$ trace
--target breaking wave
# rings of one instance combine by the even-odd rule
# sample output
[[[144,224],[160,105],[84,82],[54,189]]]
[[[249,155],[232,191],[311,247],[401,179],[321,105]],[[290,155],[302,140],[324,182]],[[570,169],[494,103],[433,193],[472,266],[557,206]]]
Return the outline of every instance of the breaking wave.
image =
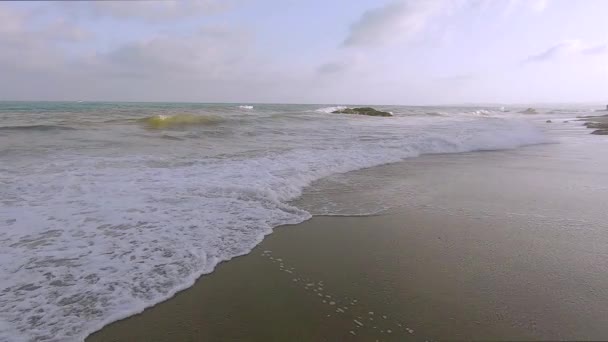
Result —
[[[208,116],[184,114],[180,114],[176,115],[158,115],[138,120],[148,128],[157,129],[184,128],[184,127],[193,126],[214,125],[223,121],[220,117],[214,116]]]
[[[315,112],[326,113],[331,113],[338,110],[342,110],[347,108],[347,106],[332,106],[330,107],[326,107],[320,108],[315,110]]]

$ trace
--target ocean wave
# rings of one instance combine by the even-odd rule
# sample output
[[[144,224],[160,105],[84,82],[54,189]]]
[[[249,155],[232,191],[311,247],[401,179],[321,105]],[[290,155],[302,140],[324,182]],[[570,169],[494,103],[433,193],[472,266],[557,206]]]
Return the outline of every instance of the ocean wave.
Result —
[[[71,127],[67,126],[53,125],[23,125],[21,126],[0,126],[0,131],[57,131],[76,130],[76,128]]]
[[[468,113],[470,114],[484,116],[488,116],[494,113],[492,112],[494,111],[483,109],[479,109],[481,110],[475,110]]]
[[[342,110],[347,108],[347,106],[332,106],[330,107],[326,107],[320,108],[315,110],[315,112],[326,113],[331,113],[338,110]]]
[[[249,105],[239,105],[238,108],[243,109],[245,109],[250,110],[254,108],[253,106]]]
[[[182,128],[190,126],[195,126],[214,125],[223,121],[220,117],[214,116],[193,115],[187,114],[180,114],[176,115],[157,115],[138,120],[148,128],[155,129],[161,129]]]
[[[53,159],[52,172],[46,166],[31,172],[21,172],[0,188],[0,196],[8,203],[0,207],[0,216],[5,227],[0,244],[2,250],[0,314],[0,337],[9,336],[8,340],[80,341],[104,325],[140,312],[148,307],[172,297],[176,292],[190,287],[199,276],[212,272],[218,263],[248,253],[279,225],[299,223],[310,218],[312,214],[291,204],[311,182],[331,175],[399,161],[425,154],[507,149],[546,141],[541,132],[526,121],[467,116],[459,119],[415,120],[397,117],[389,122],[385,120],[360,121],[331,126],[311,120],[301,122],[297,132],[291,122],[275,129],[290,130],[286,140],[266,140],[259,153],[193,158],[192,149],[180,160],[172,154],[152,155],[147,154],[110,157],[83,157],[79,155]],[[184,160],[179,167],[148,167],[149,163],[168,164]],[[243,145],[254,145],[261,137],[257,136]]]

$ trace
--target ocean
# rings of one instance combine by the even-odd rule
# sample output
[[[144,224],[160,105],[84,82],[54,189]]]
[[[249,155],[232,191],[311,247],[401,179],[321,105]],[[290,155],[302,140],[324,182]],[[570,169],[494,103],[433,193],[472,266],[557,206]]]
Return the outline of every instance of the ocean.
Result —
[[[302,204],[297,200],[314,182],[347,172],[400,161],[422,155],[510,149],[556,141],[544,120],[568,121],[580,115],[594,115],[593,106],[539,108],[536,115],[519,113],[526,108],[482,107],[427,107],[375,106],[395,114],[387,118],[330,113],[339,106],[331,105],[27,102],[0,102],[0,341],[79,341],[109,323],[135,314],[191,286],[198,277],[211,272],[218,263],[248,253],[278,226],[303,222],[313,215],[372,215],[390,208],[390,201],[365,203],[346,213],[322,195],[322,203]],[[314,191],[322,194],[325,188],[317,186]]]

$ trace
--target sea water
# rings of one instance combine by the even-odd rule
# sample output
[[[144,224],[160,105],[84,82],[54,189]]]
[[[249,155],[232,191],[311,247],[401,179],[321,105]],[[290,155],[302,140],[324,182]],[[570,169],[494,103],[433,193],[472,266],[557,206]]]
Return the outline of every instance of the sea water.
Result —
[[[311,213],[293,203],[308,185],[327,176],[416,157],[425,154],[507,149],[548,142],[546,135],[524,115],[499,108],[377,106],[393,113],[394,117],[372,117],[330,113],[341,106],[315,105],[114,103],[0,102],[0,341],[78,341],[111,322],[137,313],[192,285],[197,278],[212,271],[218,263],[248,253],[276,226],[301,222],[311,217]]]

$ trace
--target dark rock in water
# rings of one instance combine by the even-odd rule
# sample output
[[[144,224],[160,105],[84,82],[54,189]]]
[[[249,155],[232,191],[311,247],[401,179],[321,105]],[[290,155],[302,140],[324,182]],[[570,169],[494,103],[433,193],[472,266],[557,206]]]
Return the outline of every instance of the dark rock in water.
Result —
[[[596,122],[587,122],[584,124],[587,128],[598,129],[608,129],[608,124],[604,123]]]
[[[551,120],[547,120],[546,123],[552,123],[552,121]]]
[[[604,115],[600,116],[585,117],[576,121],[585,121],[584,126],[591,129],[596,129],[590,134],[599,135],[608,135],[608,115]]]
[[[376,110],[376,109],[369,107],[360,107],[356,108],[347,108],[334,111],[331,113],[342,114],[352,114],[363,115],[374,116],[389,117],[394,116],[390,113]]]
[[[520,112],[520,113],[527,114],[536,114],[539,113],[535,110],[537,109],[532,108],[528,108],[525,110]]]

